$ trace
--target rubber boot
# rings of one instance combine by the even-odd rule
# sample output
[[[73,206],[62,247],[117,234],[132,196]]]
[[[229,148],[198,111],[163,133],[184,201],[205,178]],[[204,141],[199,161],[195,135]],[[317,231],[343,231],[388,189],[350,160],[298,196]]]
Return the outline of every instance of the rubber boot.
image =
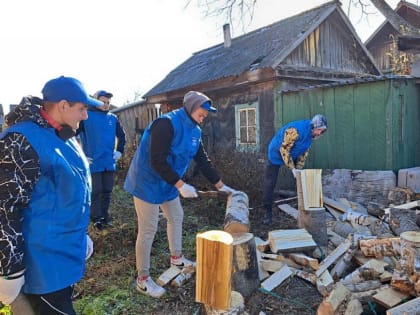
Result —
[[[267,208],[266,207],[265,212],[262,223],[265,224],[271,224],[272,222],[272,208],[270,207],[271,208]]]

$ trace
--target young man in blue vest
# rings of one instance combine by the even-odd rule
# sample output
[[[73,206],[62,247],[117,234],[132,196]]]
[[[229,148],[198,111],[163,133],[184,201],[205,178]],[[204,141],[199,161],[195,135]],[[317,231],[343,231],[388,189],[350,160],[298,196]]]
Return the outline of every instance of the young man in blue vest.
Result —
[[[88,119],[82,122],[78,131],[81,141],[83,149],[90,163],[90,168],[92,175],[92,191],[91,220],[97,230],[102,230],[107,227],[111,226],[111,221],[109,209],[114,182],[114,177],[116,169],[116,163],[123,153],[126,140],[124,131],[118,120],[117,116],[109,112],[111,98],[113,94],[103,90],[99,90],[94,95],[95,98],[103,102],[102,106],[96,107],[92,106],[88,107]]]
[[[31,96],[23,98],[19,106],[6,116],[7,129],[0,134],[0,296],[1,303],[11,304],[14,314],[18,314],[22,306],[21,291],[27,296],[36,315],[65,314],[75,315],[71,300],[73,284],[77,282],[83,277],[85,270],[85,261],[93,251],[93,244],[87,233],[89,221],[91,182],[88,162],[74,135],[81,121],[87,119],[87,106],[100,106],[104,103],[89,96],[80,82],[74,78],[61,76],[47,82],[42,90],[43,100]],[[31,311],[23,311],[19,314],[31,314]]]
[[[170,263],[179,267],[195,267],[195,263],[185,258],[182,253],[182,233],[183,211],[180,201],[179,194],[184,198],[194,198],[198,196],[195,188],[181,180],[193,158],[202,173],[216,189],[230,193],[235,191],[223,183],[220,177],[208,158],[201,141],[201,130],[199,126],[210,112],[216,112],[216,108],[213,107],[210,98],[200,92],[190,91],[184,95],[183,107],[159,117],[147,127],[142,137],[141,142],[132,160],[125,182],[124,187],[133,196],[138,219],[138,232],[135,250],[136,254],[136,266],[138,274],[136,285],[137,290],[142,293],[154,297],[160,297],[165,293],[165,289],[154,282],[149,274],[151,248],[157,230],[160,208],[167,220],[167,231],[170,254]]]
[[[324,115],[317,114],[310,121],[309,119],[290,122],[285,125],[275,134],[270,143],[268,149],[268,159],[265,171],[264,182],[263,201],[265,212],[263,223],[269,225],[272,221],[272,214],[273,194],[276,185],[280,167],[284,165],[292,171],[294,178],[296,175],[296,170],[303,168],[311,146],[312,140],[317,139],[327,130],[328,126],[327,120]]]

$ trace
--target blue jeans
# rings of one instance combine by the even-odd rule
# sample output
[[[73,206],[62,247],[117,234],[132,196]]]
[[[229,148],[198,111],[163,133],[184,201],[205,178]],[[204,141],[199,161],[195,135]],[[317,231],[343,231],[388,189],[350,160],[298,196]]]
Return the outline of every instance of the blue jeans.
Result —
[[[264,180],[263,203],[266,214],[272,215],[272,211],[273,197],[275,187],[276,187],[278,175],[279,173],[280,165],[275,165],[273,164],[269,161],[268,160],[265,169]]]

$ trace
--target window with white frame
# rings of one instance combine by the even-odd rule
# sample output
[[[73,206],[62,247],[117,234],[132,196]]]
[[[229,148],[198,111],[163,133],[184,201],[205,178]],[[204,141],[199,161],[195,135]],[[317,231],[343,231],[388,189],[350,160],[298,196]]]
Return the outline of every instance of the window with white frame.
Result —
[[[251,104],[241,104],[235,106],[236,137],[236,147],[240,149],[251,150],[258,149],[259,145],[259,122],[258,103],[253,103]]]

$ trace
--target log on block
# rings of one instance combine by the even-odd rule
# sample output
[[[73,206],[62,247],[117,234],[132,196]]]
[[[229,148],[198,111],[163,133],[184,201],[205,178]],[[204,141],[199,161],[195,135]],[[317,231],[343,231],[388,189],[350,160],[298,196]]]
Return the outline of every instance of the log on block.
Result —
[[[392,237],[394,238],[370,239],[364,239],[359,241],[359,246],[362,253],[367,257],[372,257],[381,258],[385,256],[395,256],[400,254],[400,237]]]
[[[298,172],[296,176],[296,180],[298,195],[298,210],[305,210],[311,208],[316,208],[323,207],[323,202],[321,169],[305,169]]]
[[[253,233],[245,233],[241,234],[233,234],[233,259],[232,263],[233,267],[232,280],[232,289],[240,293],[244,297],[248,297],[260,284],[258,273],[258,264],[256,250],[256,245]]]
[[[315,248],[316,244],[313,239],[311,235],[304,229],[292,229],[288,230],[276,230],[268,232],[268,237],[270,248],[273,253],[276,253],[280,251],[284,252],[297,251],[302,251]]]
[[[394,232],[394,234],[398,236],[402,233],[406,231],[420,231],[420,229],[416,223],[416,212],[412,210],[402,209],[391,208],[389,215],[389,225],[390,229]]]
[[[230,295],[230,299],[229,308],[226,310],[221,310],[214,307],[208,305],[204,305],[204,307],[206,315],[237,315],[244,314],[245,308],[244,298],[243,298],[239,292],[233,291],[232,291]]]
[[[420,276],[420,231],[407,231],[400,234],[400,238],[401,254],[400,264],[401,262],[401,267],[406,273],[409,276],[416,274]]]
[[[299,210],[298,225],[300,228],[305,229],[311,234],[314,240],[318,246],[326,246],[328,243],[327,229],[326,220],[326,212],[325,208],[321,207],[318,208],[313,207],[302,210]]]
[[[197,234],[196,239],[196,256],[197,260],[196,277],[196,301],[208,305],[217,309],[225,310],[229,309],[231,290],[232,264],[233,248],[233,238],[228,232],[213,230]]]
[[[249,232],[250,225],[249,222],[249,200],[247,194],[240,191],[236,191],[228,196],[225,216],[224,223],[224,231],[225,231],[231,234],[240,233],[244,233]]]
[[[337,283],[334,289],[323,301],[319,306],[317,310],[317,315],[333,315],[336,313],[335,312],[342,302],[349,298],[350,294],[351,294],[349,290],[343,285],[341,283]]]
[[[402,304],[387,310],[385,315],[404,315],[413,314],[417,315],[420,314],[420,297],[416,298]]]

